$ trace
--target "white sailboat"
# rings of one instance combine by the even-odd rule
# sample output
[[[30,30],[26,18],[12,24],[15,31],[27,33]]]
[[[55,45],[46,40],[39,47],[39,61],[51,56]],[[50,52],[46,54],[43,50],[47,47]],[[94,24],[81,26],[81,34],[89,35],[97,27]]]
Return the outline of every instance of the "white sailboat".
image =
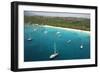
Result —
[[[33,39],[31,38],[26,39],[29,41],[30,41]]]
[[[72,40],[68,40],[67,43],[70,43],[71,41]]]
[[[49,32],[45,30],[44,33],[45,34],[47,34]]]
[[[82,38],[80,38],[81,44],[80,47],[81,49],[84,48],[82,41]],[[80,34],[83,32],[84,31],[80,30]],[[80,37],[82,36],[79,35],[79,36]]]
[[[59,55],[59,53],[57,53],[56,48],[56,43],[54,43],[54,53],[50,55],[50,57],[48,58],[53,59]]]
[[[80,48],[83,48],[83,45],[80,45]]]
[[[60,34],[62,32],[57,31],[59,32],[56,32],[56,35]]]

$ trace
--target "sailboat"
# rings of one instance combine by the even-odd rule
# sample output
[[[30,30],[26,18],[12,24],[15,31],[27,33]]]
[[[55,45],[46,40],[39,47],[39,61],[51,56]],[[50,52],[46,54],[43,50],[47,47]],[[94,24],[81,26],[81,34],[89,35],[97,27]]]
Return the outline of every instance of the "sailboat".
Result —
[[[56,47],[56,43],[54,43],[54,53],[50,55],[50,57],[48,58],[52,59],[56,58],[59,54],[58,52],[57,54]]]
[[[82,43],[82,38],[80,38],[81,42],[80,48],[82,49],[84,47]],[[80,32],[82,33],[81,29]]]
[[[45,30],[44,33],[45,34],[47,34],[49,32]]]
[[[83,45],[80,45],[80,48],[83,48]]]
[[[68,40],[67,43],[70,43],[71,41],[72,40]]]
[[[29,37],[27,40],[30,41],[33,39]]]

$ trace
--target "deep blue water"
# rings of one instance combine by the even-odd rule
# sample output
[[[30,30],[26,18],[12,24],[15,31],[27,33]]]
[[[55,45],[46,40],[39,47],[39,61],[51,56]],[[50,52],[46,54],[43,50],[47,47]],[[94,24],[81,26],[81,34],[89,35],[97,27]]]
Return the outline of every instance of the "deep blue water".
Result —
[[[54,41],[56,44],[57,52],[60,54],[55,58],[53,59],[56,60],[66,60],[81,59],[89,59],[90,57],[90,34],[83,32],[71,31],[69,30],[67,31],[63,29],[52,28],[48,27],[48,28],[36,26],[30,25],[28,25],[28,24],[24,26],[24,60],[25,62],[32,61],[48,61],[51,59],[49,58],[52,53],[53,55],[54,49]],[[83,46],[83,48],[80,48],[81,43]],[[30,38],[33,39],[29,41],[28,39]],[[70,40],[72,41],[68,43],[68,40]],[[57,32],[60,32],[58,35]]]

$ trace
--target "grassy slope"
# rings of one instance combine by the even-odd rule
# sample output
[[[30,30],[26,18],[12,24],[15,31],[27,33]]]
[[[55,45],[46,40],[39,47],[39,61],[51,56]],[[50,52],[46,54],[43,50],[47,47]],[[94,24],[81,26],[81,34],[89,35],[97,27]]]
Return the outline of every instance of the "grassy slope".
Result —
[[[29,23],[40,24],[44,24],[54,26],[67,28],[71,28],[83,30],[90,31],[90,20],[88,19],[79,18],[65,17],[50,17],[36,16],[25,16],[24,19],[24,23]]]

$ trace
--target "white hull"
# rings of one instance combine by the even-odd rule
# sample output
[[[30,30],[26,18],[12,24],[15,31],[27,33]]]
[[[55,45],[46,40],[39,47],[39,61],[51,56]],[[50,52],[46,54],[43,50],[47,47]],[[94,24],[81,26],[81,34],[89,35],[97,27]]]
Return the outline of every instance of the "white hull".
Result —
[[[83,48],[83,45],[81,45],[80,48]]]
[[[58,53],[55,53],[53,54],[48,58],[52,59],[56,57],[57,55],[58,57]]]
[[[33,39],[31,38],[26,39],[29,41],[30,41]]]

